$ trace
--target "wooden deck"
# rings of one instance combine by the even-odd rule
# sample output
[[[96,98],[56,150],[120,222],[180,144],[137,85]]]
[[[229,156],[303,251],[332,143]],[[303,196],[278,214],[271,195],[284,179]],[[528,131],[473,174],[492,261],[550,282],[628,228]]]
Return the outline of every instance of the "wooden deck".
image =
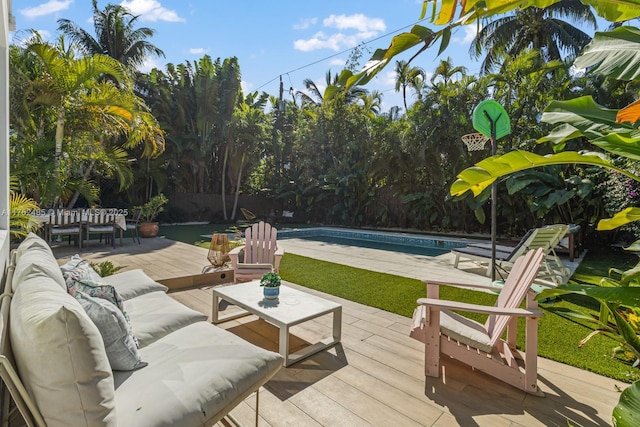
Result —
[[[611,426],[611,412],[620,397],[616,387],[625,388],[626,384],[545,359],[539,358],[539,383],[546,396],[542,398],[531,396],[453,361],[444,364],[444,378],[425,381],[423,370],[423,345],[408,336],[410,322],[408,318],[307,289],[299,288],[343,304],[343,336],[341,344],[282,370],[260,391],[260,425],[269,426],[499,426]],[[83,248],[82,257],[96,261],[107,259],[126,269],[141,268],[156,280],[198,274],[206,263],[207,250],[163,239],[143,239],[141,246],[127,238],[125,245],[112,249],[104,245],[93,244],[89,249]],[[255,344],[277,352],[277,329],[252,315],[225,323],[220,326]],[[331,315],[292,328],[291,346],[294,351],[307,342],[313,342],[331,331]],[[172,296],[190,307],[211,315],[211,286],[197,289],[173,292]],[[244,424],[252,426],[255,397],[250,397],[231,413]],[[63,244],[53,250],[61,262],[77,251]]]

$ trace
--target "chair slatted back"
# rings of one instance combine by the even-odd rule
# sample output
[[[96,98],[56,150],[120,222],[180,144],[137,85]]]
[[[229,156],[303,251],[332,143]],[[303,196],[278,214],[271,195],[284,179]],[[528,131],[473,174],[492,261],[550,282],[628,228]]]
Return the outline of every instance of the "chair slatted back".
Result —
[[[90,226],[94,225],[101,226],[111,225],[115,225],[116,218],[115,214],[108,213],[103,210],[96,210],[90,212],[88,216],[87,222]]]
[[[82,221],[82,216],[81,211],[73,209],[54,209],[49,214],[49,226],[60,228],[61,227],[79,227]]]
[[[261,221],[246,229],[245,234],[245,247],[244,264],[269,263],[273,264],[275,258],[277,234],[277,229],[272,227],[270,224]]]
[[[547,253],[554,249],[558,244],[562,240],[569,230],[569,226],[565,224],[558,224],[534,229],[528,234],[524,240],[511,255],[510,258],[514,260],[531,250],[541,248]]]
[[[517,259],[507,278],[495,304],[496,307],[509,308],[515,308],[519,307],[526,295],[537,274],[545,255],[545,251],[542,247],[528,252]],[[491,344],[496,345],[512,316],[506,315],[490,315],[485,324],[485,327],[491,339]]]

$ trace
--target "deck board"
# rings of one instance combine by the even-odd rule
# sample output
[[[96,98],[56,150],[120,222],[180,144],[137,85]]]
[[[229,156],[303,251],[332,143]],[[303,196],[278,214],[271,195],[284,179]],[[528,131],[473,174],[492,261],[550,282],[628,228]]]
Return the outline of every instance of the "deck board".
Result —
[[[411,319],[322,293],[297,287],[311,293],[341,303],[343,307],[343,339],[339,345],[316,354],[288,368],[284,368],[260,391],[260,426],[364,426],[413,425],[436,426],[567,426],[569,421],[574,426],[611,426],[611,412],[619,397],[616,387],[626,388],[626,384],[539,357],[539,384],[548,397],[540,398],[529,395],[454,361],[448,360],[443,363],[445,378],[425,380],[422,344],[407,336]],[[207,250],[163,239],[142,239],[141,245],[131,243],[131,239],[125,239],[125,245],[115,249],[95,243],[80,255],[95,262],[106,259],[126,269],[141,268],[156,280],[198,274],[207,263]],[[220,326],[261,347],[277,350],[277,329],[252,315],[224,323]],[[324,316],[292,328],[291,348],[297,348],[331,331],[331,316]],[[212,299],[211,285],[199,289],[171,292],[175,299],[210,316]],[[255,396],[250,396],[231,413],[244,424],[253,425]],[[62,263],[78,250],[62,244],[53,251]]]

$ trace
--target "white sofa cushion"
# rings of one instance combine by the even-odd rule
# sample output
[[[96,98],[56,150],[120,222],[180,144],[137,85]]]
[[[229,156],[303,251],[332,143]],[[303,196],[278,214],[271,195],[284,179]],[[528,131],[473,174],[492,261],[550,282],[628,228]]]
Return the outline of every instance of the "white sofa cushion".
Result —
[[[56,260],[48,244],[42,238],[31,232],[19,246],[16,252],[16,264],[12,284],[12,291],[15,292],[18,285],[26,280],[34,270],[33,266],[36,265],[36,269],[44,273],[51,278],[66,292],[66,286],[64,278]]]
[[[129,370],[138,369],[147,365],[139,356],[135,339],[130,332],[130,327],[122,312],[114,305],[110,302],[100,298],[95,298],[81,292],[77,292],[74,296],[97,327],[103,339],[106,353],[112,370]]]
[[[127,271],[108,276],[102,278],[102,281],[110,285],[114,286],[123,299],[127,300],[150,292],[155,292],[157,291],[166,292],[168,288],[152,279],[140,269],[136,269]]]
[[[282,365],[282,355],[262,349],[227,331],[205,322],[197,322],[174,332],[140,350],[143,359],[149,362],[149,366],[137,371],[114,373],[119,426],[179,426],[183,427],[200,426],[231,404],[261,383],[276,372]]]
[[[116,426],[114,386],[113,377],[100,332],[84,311],[79,302],[69,295],[52,279],[43,275],[35,275],[19,285],[11,301],[10,320],[10,337],[17,366],[24,384],[50,427],[63,426]]]
[[[175,300],[163,292],[152,292],[124,301],[124,307],[129,316],[132,327],[139,344],[139,348],[143,348],[174,331],[196,322],[206,320],[208,316],[199,312],[189,308]]]

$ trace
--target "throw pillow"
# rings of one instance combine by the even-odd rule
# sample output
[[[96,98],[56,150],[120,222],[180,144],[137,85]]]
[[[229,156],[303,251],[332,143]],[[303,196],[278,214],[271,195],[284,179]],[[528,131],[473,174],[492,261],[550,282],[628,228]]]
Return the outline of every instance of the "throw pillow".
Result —
[[[77,254],[70,262],[61,267],[66,284],[68,293],[75,297],[78,292],[81,292],[95,298],[100,298],[109,302],[115,306],[121,311],[129,326],[130,335],[132,336],[137,346],[138,342],[133,332],[130,323],[130,319],[124,308],[124,301],[115,288],[115,287],[104,282],[87,261],[82,259]]]
[[[126,371],[138,369],[148,365],[142,361],[138,353],[136,343],[131,334],[129,325],[122,312],[114,305],[108,301],[100,298],[94,298],[82,292],[76,292],[74,296],[98,329],[103,339],[107,356],[112,370]]]
[[[83,273],[87,275],[91,279],[95,281],[101,281],[102,277],[95,271],[87,261],[83,259],[76,253],[68,262],[60,266],[60,268],[66,280],[67,274],[77,269],[82,269]]]

